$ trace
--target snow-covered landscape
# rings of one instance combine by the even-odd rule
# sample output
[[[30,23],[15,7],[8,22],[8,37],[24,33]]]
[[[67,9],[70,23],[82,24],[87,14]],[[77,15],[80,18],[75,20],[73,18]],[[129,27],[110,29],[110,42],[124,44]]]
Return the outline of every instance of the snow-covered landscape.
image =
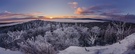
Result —
[[[0,54],[135,54],[135,4],[135,0],[0,0]]]
[[[105,46],[99,46],[89,47],[85,47],[71,46],[68,48],[62,51],[61,50],[59,54],[134,54],[135,52],[135,50],[133,49],[135,46],[134,47],[135,41],[135,34],[132,34],[130,35],[124,39],[119,42],[121,43],[118,42],[111,45]],[[85,49],[85,48],[88,50],[87,52]]]
[[[101,46],[89,47],[85,47],[71,46],[64,50],[59,52],[58,54],[134,54],[135,52],[135,50],[131,49],[134,48],[134,45],[133,45],[135,41],[135,34],[131,34],[133,35],[130,35],[123,40],[119,42],[122,42],[120,43],[116,43],[112,45],[106,46]],[[6,49],[1,48],[0,50],[0,54],[24,54],[22,52],[16,51],[4,50]],[[85,48],[88,50],[87,52],[85,49]]]
[[[5,54],[130,54],[128,53],[134,54],[134,48],[135,36],[134,27],[135,25],[132,23],[127,23],[115,21],[108,21],[100,22],[95,20],[95,22],[90,22],[92,21],[86,22],[82,22],[85,20],[82,20],[78,22],[76,22],[77,20],[73,22],[61,22],[61,20],[52,21],[44,20],[31,20],[33,21],[28,21],[26,22],[9,25],[3,26],[0,27],[1,31],[0,32],[1,41],[0,42],[0,46],[1,48],[0,53]]]

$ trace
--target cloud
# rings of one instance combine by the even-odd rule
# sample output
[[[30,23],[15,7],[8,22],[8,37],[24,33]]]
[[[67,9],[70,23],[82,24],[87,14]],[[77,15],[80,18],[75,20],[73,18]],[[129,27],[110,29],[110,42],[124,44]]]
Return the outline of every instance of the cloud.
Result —
[[[4,13],[10,13],[12,12],[7,11],[4,11]]]
[[[83,11],[84,13],[84,10],[83,9],[79,7],[79,8],[76,9],[75,14],[81,15]]]
[[[130,14],[124,15],[126,14],[121,14],[124,12],[116,8],[112,8],[104,7],[106,8],[101,7],[103,8],[96,6],[91,6],[93,7],[86,8],[78,7],[75,12],[75,14],[80,15],[80,17],[87,18],[104,18],[113,20],[117,20],[127,22],[135,22],[135,15]],[[79,18],[79,17],[78,16],[78,18]]]
[[[17,22],[21,21],[34,20],[38,18],[45,18],[44,16],[40,17],[42,16],[37,16],[44,13],[38,12],[29,13],[25,14],[18,13],[14,13],[7,11],[3,11],[5,12],[0,13],[0,23],[3,22]],[[36,17],[35,18],[35,16],[36,16]]]
[[[25,14],[19,13],[14,13],[7,11],[0,13],[0,19],[11,18],[23,18],[27,17],[36,16],[43,14],[44,13],[39,12],[29,13]]]
[[[101,10],[106,9],[113,8],[113,5],[109,4],[105,4],[103,5],[94,5],[87,8],[90,10]]]
[[[78,6],[78,2],[69,2],[68,4],[72,5],[71,6],[71,8],[77,8]]]
[[[79,7],[79,8],[76,9],[75,14],[81,15],[85,15],[94,14],[96,12],[89,10],[88,10],[84,8]]]
[[[0,19],[3,18],[12,18],[25,17],[30,15],[22,14],[10,13],[0,13]]]
[[[111,9],[112,5],[106,4],[108,5],[96,5],[84,8],[83,6],[83,8],[81,7],[76,8],[75,13],[75,14],[82,15],[87,15],[94,14],[98,14],[102,12],[107,9]]]
[[[103,16],[109,18],[116,18],[121,17],[122,13],[121,15],[122,11],[116,8],[111,5],[107,4],[108,5],[96,5],[88,7],[83,8],[85,7],[80,7],[76,8],[75,13],[75,14],[80,15],[94,15]]]
[[[32,13],[28,13],[28,15],[32,15],[35,16],[39,15],[43,15],[45,13],[39,12],[34,12]]]
[[[122,16],[121,12],[122,14],[122,11],[115,9],[110,9],[112,10],[102,12],[102,13],[99,14],[105,16],[112,18],[122,17],[120,16]]]

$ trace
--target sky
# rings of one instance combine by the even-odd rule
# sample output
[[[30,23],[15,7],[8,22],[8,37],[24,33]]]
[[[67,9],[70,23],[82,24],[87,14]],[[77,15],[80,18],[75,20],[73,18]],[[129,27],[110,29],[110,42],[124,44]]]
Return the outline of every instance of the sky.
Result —
[[[78,18],[80,17],[85,18],[110,18],[119,17],[127,14],[131,14],[134,15],[135,13],[135,9],[134,4],[135,6],[135,0],[0,0],[0,19],[11,18],[17,18],[21,17],[20,18],[31,16],[38,16],[55,17],[59,17],[63,18],[68,17],[66,18],[71,17]]]

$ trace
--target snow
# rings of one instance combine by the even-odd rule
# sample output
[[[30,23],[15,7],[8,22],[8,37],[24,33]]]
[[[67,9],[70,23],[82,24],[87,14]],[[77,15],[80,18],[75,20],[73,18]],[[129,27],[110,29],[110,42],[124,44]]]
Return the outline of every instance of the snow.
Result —
[[[87,47],[83,47],[71,46],[68,48],[62,51],[61,50],[59,54],[121,54],[126,53],[129,49],[129,47],[133,46],[134,43],[135,45],[135,33],[133,34],[128,36],[124,39],[119,42],[116,43],[111,45],[105,46],[101,46]],[[85,48],[88,50],[87,52],[85,49]]]
[[[20,52],[19,51],[15,51],[7,50],[3,48],[0,48],[0,54],[24,54]]]

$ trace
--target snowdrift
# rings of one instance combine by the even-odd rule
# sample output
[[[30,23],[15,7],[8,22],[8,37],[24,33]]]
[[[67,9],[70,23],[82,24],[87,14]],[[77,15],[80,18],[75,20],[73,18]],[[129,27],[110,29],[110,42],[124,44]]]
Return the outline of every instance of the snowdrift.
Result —
[[[82,47],[72,46],[62,51],[61,50],[59,54],[127,54],[127,51],[128,53],[130,49],[133,48],[134,44],[135,46],[135,33],[133,34],[128,36],[124,39],[119,42],[116,43],[112,45],[104,46],[100,46],[90,47]],[[87,50],[84,49],[86,48]],[[134,51],[133,53],[135,53]]]
[[[3,48],[0,48],[0,54],[24,54],[18,51],[12,51],[7,49],[7,50]]]

